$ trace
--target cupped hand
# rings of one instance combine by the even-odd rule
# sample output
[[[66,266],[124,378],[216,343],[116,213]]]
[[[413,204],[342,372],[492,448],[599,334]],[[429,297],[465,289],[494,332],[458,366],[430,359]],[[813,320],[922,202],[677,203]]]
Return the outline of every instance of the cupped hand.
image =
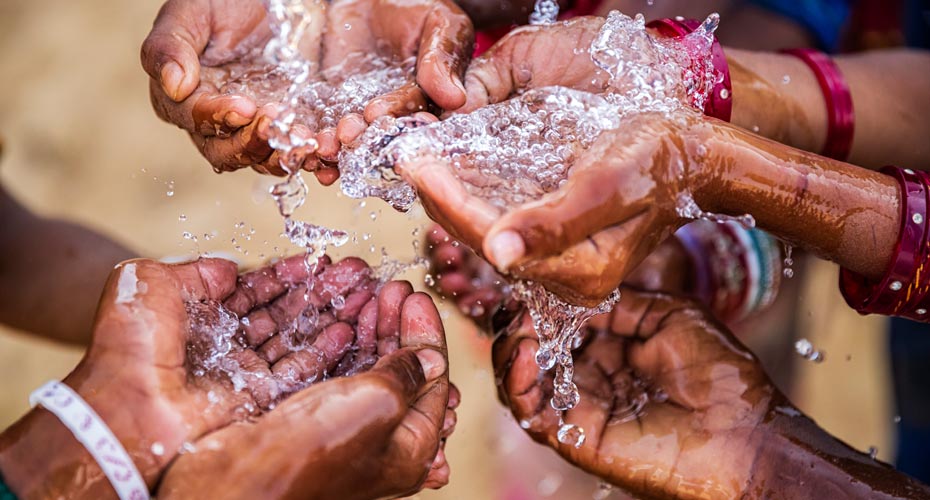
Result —
[[[272,373],[267,365],[251,350],[233,346],[226,355],[241,365],[247,385],[239,391],[223,373],[209,372],[195,377],[189,354],[199,345],[191,332],[190,304],[218,303],[236,290],[237,271],[235,263],[217,259],[202,259],[188,264],[170,265],[148,260],[127,261],[117,266],[108,280],[98,308],[91,345],[83,360],[65,381],[93,407],[123,444],[147,481],[153,484],[165,466],[185,444],[207,432],[258,411],[259,406],[277,397],[275,388],[260,382]]]
[[[449,383],[445,338],[438,312],[427,294],[415,293],[407,282],[390,282],[364,300],[346,298],[344,314],[357,315],[358,357],[366,352],[381,357],[370,371],[319,383],[294,394],[271,411],[252,421],[235,423],[202,438],[196,444],[197,451],[179,457],[164,476],[158,498],[316,498],[361,499],[409,495],[425,487],[438,488],[447,483],[449,470],[443,451],[444,440],[454,429],[458,392]],[[325,329],[314,344],[320,348],[289,354],[275,364],[276,375],[310,377],[338,368],[332,355],[342,341],[334,330],[347,330],[346,323],[337,322]],[[356,280],[358,260],[331,275],[331,284]],[[269,307],[278,309],[271,317],[286,315],[290,303],[307,299],[285,295]],[[257,332],[246,332],[251,339]],[[255,276],[257,284],[265,278]]]
[[[278,165],[267,142],[269,122],[274,115],[274,106],[264,108],[249,93],[224,91],[223,87],[232,75],[262,69],[264,65],[260,63],[261,50],[272,36],[266,10],[261,0],[168,0],[162,7],[151,31],[142,46],[142,65],[150,77],[150,96],[157,115],[188,132],[196,146],[217,171],[228,171],[255,165],[260,172],[278,171]],[[319,52],[319,28],[308,36],[308,57]]]
[[[270,127],[289,84],[263,56],[262,51],[272,34],[265,8],[260,0],[233,2],[226,0],[167,0],[142,48],[143,66],[152,78],[151,95],[157,115],[189,132],[195,144],[217,171],[228,171],[251,167],[262,173],[284,175],[279,157],[267,142],[272,134]],[[461,79],[472,45],[473,29],[468,17],[449,0],[434,0],[413,5],[391,0],[343,0],[329,4],[319,1],[304,2],[312,20],[300,44],[301,55],[313,65],[311,79],[325,79],[336,85],[357,73],[369,71],[372,55],[400,68],[415,59],[415,81],[378,98],[356,111],[371,119],[384,114],[405,115],[424,108],[427,96],[442,107],[459,107],[466,99]],[[330,184],[339,177],[334,165],[340,146],[334,126],[295,130],[300,135],[317,140],[318,148],[307,155],[303,168],[316,172],[321,183]],[[351,119],[347,130],[353,130]]]
[[[760,424],[778,403],[782,412],[796,412],[771,383],[756,358],[723,327],[694,304],[667,296],[624,289],[622,299],[611,313],[593,319],[586,328],[584,345],[574,352],[575,381],[581,393],[580,404],[564,414],[565,422],[583,427],[587,439],[578,447],[558,441],[559,419],[549,403],[552,391],[552,375],[542,374],[534,359],[539,344],[529,319],[521,317],[495,342],[493,353],[500,398],[533,439],[554,449],[566,460],[637,496],[652,498],[739,498],[745,493],[753,474],[761,439]]]
[[[565,184],[535,201],[504,210],[469,192],[449,164],[430,158],[421,158],[398,166],[398,170],[416,189],[429,215],[457,239],[481,252],[499,271],[517,278],[535,280],[571,302],[591,306],[603,300],[663,241],[694,214],[689,200],[705,201],[714,197],[705,195],[717,170],[708,168],[706,164],[723,162],[727,155],[722,145],[711,156],[703,143],[714,134],[725,134],[724,125],[691,112],[682,111],[671,117],[650,113],[631,116],[623,120],[618,129],[604,131],[589,149],[582,152],[571,166]]]
[[[599,17],[581,17],[549,25],[525,26],[512,31],[470,64],[465,76],[466,102],[454,113],[469,113],[487,105],[505,101],[527,90],[553,86],[560,86],[593,93],[602,93],[608,90],[609,75],[597,67],[591,58],[590,47],[604,24],[604,19]]]
[[[508,281],[495,270],[493,266],[468,247],[452,237],[440,225],[433,225],[426,234],[426,256],[430,265],[431,286],[441,297],[453,301],[461,313],[468,317],[489,335],[505,325],[499,324],[495,327],[495,322],[508,321],[519,311],[521,306],[511,295]],[[691,266],[689,258],[678,240],[671,237],[647,257],[624,281],[628,285],[645,290],[678,293],[685,292],[690,282]]]

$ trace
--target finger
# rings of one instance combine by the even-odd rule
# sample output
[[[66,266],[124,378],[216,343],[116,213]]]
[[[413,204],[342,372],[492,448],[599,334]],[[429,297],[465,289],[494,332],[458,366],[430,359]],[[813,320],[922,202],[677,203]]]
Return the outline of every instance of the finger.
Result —
[[[412,286],[406,282],[395,281],[384,285],[378,296],[378,317],[377,324],[378,354],[384,357],[400,348],[402,307],[407,297],[413,293]]]
[[[451,2],[438,2],[424,23],[417,61],[417,82],[434,102],[443,109],[457,109],[465,103],[465,88],[462,82],[462,76],[470,58],[474,41],[474,29],[469,17]]]
[[[323,167],[313,172],[318,181],[322,186],[329,186],[335,183],[340,177],[340,173],[338,169],[334,167]]]
[[[289,354],[273,365],[272,372],[277,379],[286,383],[297,384],[311,383],[322,380],[325,374],[332,371],[350,349],[355,336],[351,327],[344,323],[335,323],[327,328],[319,335],[310,348]]]
[[[454,433],[455,427],[457,423],[457,415],[455,411],[447,408],[444,418],[441,433],[441,438],[446,438],[450,436]]]
[[[148,74],[157,81],[166,94],[177,102],[182,101],[192,93],[200,81],[200,68],[199,57],[206,47],[210,34],[209,24],[202,21],[209,16],[209,2],[201,1],[169,0],[161,8],[151,31],[142,45],[141,58],[143,67]]]
[[[508,37],[494,45],[490,50],[470,63],[464,78],[464,84],[466,92],[466,101],[462,106],[455,110],[456,113],[470,113],[489,104],[494,104],[508,99],[516,92],[517,88],[512,76],[512,71],[508,64],[512,58],[512,37]]]
[[[280,391],[267,362],[263,360],[253,351],[249,349],[241,349],[230,353],[228,357],[238,365],[238,374],[242,376],[245,388],[261,408],[268,408],[272,402],[278,398]]]
[[[364,112],[364,118],[366,122],[371,123],[383,116],[387,116],[398,117],[407,116],[420,111],[424,111],[427,107],[426,97],[421,88],[415,83],[411,82],[398,89],[373,99],[366,106]]]
[[[315,275],[319,275],[324,271],[332,264],[332,260],[328,255],[324,255],[314,262],[308,263],[307,254],[299,254],[278,261],[273,264],[276,276],[283,282],[290,285],[305,283],[311,271]]]
[[[267,304],[281,295],[286,291],[287,287],[278,277],[273,268],[267,267],[240,275],[238,279],[236,289],[226,300],[224,304],[226,308],[240,317],[244,316],[253,309]]]
[[[434,269],[438,271],[451,270],[461,268],[465,261],[465,248],[461,245],[456,245],[449,243],[436,246],[430,250],[430,260]]]
[[[238,272],[237,266],[234,262],[223,259],[209,258],[202,258],[192,262],[172,265],[169,267],[181,282],[186,301],[203,301],[208,300],[221,301],[231,295],[235,289]]]
[[[444,450],[440,448],[431,466],[427,477],[422,486],[424,489],[439,489],[448,484],[450,477],[450,468]]]
[[[203,154],[218,171],[232,171],[258,164],[266,163],[274,151],[267,141],[267,137],[258,131],[269,128],[272,120],[270,116],[260,116],[248,126],[238,129],[231,135],[199,138],[195,137],[194,139]],[[265,164],[266,168],[274,166]]]
[[[453,410],[457,409],[461,402],[461,394],[459,390],[455,384],[450,383],[449,396],[448,408]]]
[[[296,330],[298,317],[309,308],[317,308],[311,304],[306,285],[298,285],[273,301],[268,306],[255,310],[246,316],[242,323],[242,329],[246,343],[249,347],[255,347],[261,345],[278,332],[288,332]],[[312,331],[299,331],[303,335],[311,335]]]
[[[405,415],[411,404],[415,402],[428,383],[441,376],[445,369],[442,363],[442,355],[435,351],[423,354],[423,360],[415,349],[401,349],[381,358],[370,372],[363,376],[379,380],[402,399]]]
[[[400,321],[400,344],[401,348],[410,347],[430,347],[445,352],[447,347],[443,325],[438,311],[430,296],[422,292],[417,292],[407,297],[403,304]]]
[[[320,307],[324,306],[333,302],[333,298],[337,296],[345,297],[351,291],[371,285],[371,269],[364,260],[354,257],[348,257],[328,267],[319,274],[320,286],[315,286],[312,292],[311,302]]]
[[[499,211],[483,200],[468,193],[461,181],[456,178],[447,164],[431,159],[420,159],[398,166],[401,173],[418,191],[420,199],[430,216],[446,229],[451,235],[473,248],[479,248],[483,237],[499,217]]]
[[[338,123],[336,131],[336,137],[342,145],[348,145],[353,143],[367,128],[367,123],[362,115],[353,113],[345,116]]]
[[[440,274],[437,279],[437,288],[445,297],[459,297],[473,291],[474,287],[471,283],[471,278],[465,272],[459,271],[453,271]]]
[[[606,228],[627,220],[647,210],[649,206],[645,196],[635,200],[625,200],[610,186],[623,185],[622,179],[605,179],[600,172],[622,170],[615,163],[627,160],[614,158],[602,158],[603,163],[587,171],[582,163],[575,167],[579,169],[578,175],[570,176],[566,184],[558,190],[508,213],[495,222],[488,232],[482,247],[486,257],[501,271],[505,271],[525,257],[542,257],[556,254]],[[621,184],[613,184],[615,180]]]
[[[319,337],[319,333],[337,322],[335,316],[330,312],[324,312],[314,319],[312,312],[307,316],[305,326],[290,327],[286,330],[278,331],[258,348],[257,353],[259,357],[269,363],[274,364],[290,353],[306,348]]]
[[[341,308],[334,308],[337,320],[351,324],[355,324],[363,307],[368,303],[373,296],[373,291],[366,289],[352,291],[346,298],[344,304]]]
[[[332,128],[328,128],[319,132],[316,137],[318,144],[317,155],[320,159],[332,162],[337,161],[340,148],[340,144],[338,139],[336,130]]]
[[[378,302],[377,298],[373,298],[364,306],[359,314],[358,321],[356,328],[356,344],[358,349],[357,358],[360,366],[369,366],[374,364],[377,359],[378,349],[377,327],[378,315]]]
[[[191,110],[191,115],[193,128],[188,130],[195,131],[203,136],[227,135],[252,122],[258,110],[258,106],[248,97],[236,95],[214,95],[206,92],[196,99]]]

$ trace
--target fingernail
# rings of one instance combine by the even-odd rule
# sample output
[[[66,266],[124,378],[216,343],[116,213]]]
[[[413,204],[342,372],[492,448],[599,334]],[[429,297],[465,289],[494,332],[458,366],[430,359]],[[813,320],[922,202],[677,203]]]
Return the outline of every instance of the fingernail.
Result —
[[[513,230],[505,230],[493,236],[488,243],[488,257],[496,266],[500,271],[505,271],[515,262],[524,256],[526,251],[524,242],[521,236]]]
[[[432,381],[442,375],[445,371],[445,357],[437,351],[432,349],[424,349],[417,352],[417,356],[421,364],[425,377],[428,381]]]
[[[172,61],[167,63],[162,67],[161,74],[161,84],[166,94],[176,101],[180,90],[179,88],[184,77],[184,73],[182,69],[177,63]]]
[[[248,124],[250,120],[237,112],[233,111],[226,114],[224,118],[224,122],[227,126],[232,127],[240,127]]]

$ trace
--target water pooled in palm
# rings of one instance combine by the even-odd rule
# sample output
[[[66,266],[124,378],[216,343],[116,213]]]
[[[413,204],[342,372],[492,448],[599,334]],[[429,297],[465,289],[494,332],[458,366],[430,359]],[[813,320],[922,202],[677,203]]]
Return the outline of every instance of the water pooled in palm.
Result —
[[[538,199],[564,185],[578,156],[593,145],[603,131],[617,128],[624,118],[638,113],[699,113],[718,78],[711,60],[712,35],[720,18],[714,14],[695,32],[681,39],[657,39],[647,33],[643,16],[631,18],[613,11],[589,49],[592,61],[607,77],[607,87],[597,94],[560,87],[535,88],[506,101],[430,124],[414,118],[383,118],[375,122],[353,146],[340,155],[341,187],[351,197],[377,196],[401,211],[410,208],[417,198],[414,190],[395,173],[395,166],[418,158],[431,157],[446,163],[468,192],[503,211]],[[536,283],[518,282],[513,287],[517,298],[526,303],[541,341],[537,364],[545,370],[556,368],[552,406],[561,412],[577,405],[579,394],[572,380],[573,366],[571,351],[576,345],[582,325],[590,317],[610,310],[619,298],[617,292],[595,309],[568,304]],[[563,422],[558,437],[579,446],[584,439],[584,430]],[[549,2],[539,1],[533,15],[539,23],[551,22],[555,16]],[[714,214],[699,213],[698,217],[709,217]]]

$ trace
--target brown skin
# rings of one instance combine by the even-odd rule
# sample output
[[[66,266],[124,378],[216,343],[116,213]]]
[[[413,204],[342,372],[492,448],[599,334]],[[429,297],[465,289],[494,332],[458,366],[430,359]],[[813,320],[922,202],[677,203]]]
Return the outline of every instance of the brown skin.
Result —
[[[417,189],[431,217],[472,248],[482,248],[483,255],[501,271],[540,282],[569,301],[592,306],[608,295],[646,256],[686,221],[675,211],[678,198],[688,192],[705,211],[735,215],[751,213],[760,228],[867,277],[881,276],[889,262],[899,227],[898,187],[891,177],[793,149],[759,137],[731,125],[686,111],[671,119],[650,113],[626,119],[619,129],[605,132],[575,163],[565,187],[506,213],[469,194],[447,166],[427,158],[400,167],[403,173]]]
[[[309,301],[300,302],[308,276],[302,255],[238,277],[234,262],[206,258],[189,264],[167,265],[145,259],[122,263],[109,278],[97,312],[92,343],[84,359],[65,381],[91,405],[117,436],[150,486],[156,484],[183,444],[268,408],[295,390],[294,376],[313,383],[326,371],[337,375],[352,368],[365,371],[379,357],[400,348],[404,333],[425,345],[443,332],[421,296],[407,306],[411,292],[409,284],[396,282],[385,285],[377,296],[371,292],[368,266],[356,258],[332,264],[324,257],[311,280],[317,281]],[[0,472],[19,498],[109,498],[114,492],[91,457],[51,413],[37,407],[0,435]],[[248,369],[245,390],[236,393],[227,377],[212,372],[202,377],[191,376],[187,350],[198,345],[189,332],[186,302],[220,301],[240,316],[258,320],[242,330],[241,339],[252,340],[262,334],[268,341],[235,348],[230,356]],[[318,307],[321,317],[332,316],[330,324],[315,334],[293,340],[308,349],[271,356],[264,346],[278,339],[278,323],[285,325],[296,304]],[[454,428],[456,396],[447,410],[448,386],[443,350],[424,354],[417,345],[414,358],[443,368],[430,376],[432,400],[442,399],[442,412],[434,433],[446,436]],[[432,488],[446,483],[449,468],[434,442],[406,441],[408,449],[431,455],[420,482]],[[420,364],[406,357],[406,371],[384,368],[381,378],[389,383],[395,375],[398,394]],[[132,283],[131,269],[138,280],[137,294],[121,302],[120,287]],[[346,308],[332,312],[325,306],[335,293],[345,296]],[[156,457],[150,450],[155,441],[164,445],[165,454]],[[283,432],[270,423],[262,427],[266,433]],[[264,316],[275,325],[270,329],[260,324]],[[340,380],[341,387],[343,392],[353,383]]]
[[[872,168],[895,164],[923,170],[930,169],[930,147],[923,138],[930,136],[930,99],[926,99],[926,88],[930,87],[930,52],[914,50],[886,50],[854,55],[838,56],[835,60],[851,90],[856,117],[856,129],[850,159],[852,163]],[[503,101],[524,90],[556,85],[598,93],[606,88],[606,75],[595,66],[586,52],[575,53],[576,49],[587,49],[603,24],[603,18],[585,17],[549,26],[523,27],[510,33],[470,66],[465,79],[468,101],[458,112],[469,112],[485,105]],[[817,79],[809,67],[796,57],[773,53],[755,52],[725,48],[733,85],[733,124],[794,147],[813,152],[821,152],[827,135],[826,105]],[[564,61],[558,65],[551,64],[552,60]]]
[[[565,421],[583,427],[587,437],[580,449],[557,441],[558,417],[549,404],[552,388],[552,374],[541,375],[534,358],[539,344],[530,322],[521,317],[495,341],[493,356],[500,397],[535,440],[552,448],[569,462],[641,498],[926,498],[929,488],[833,438],[797,410],[774,387],[755,358],[733,335],[694,304],[665,296],[624,289],[620,304],[612,313],[594,319],[587,328],[585,344],[575,352],[575,381],[582,393],[579,405],[565,414]],[[640,412],[627,411],[641,389],[652,395]]]
[[[274,103],[257,103],[247,96],[220,94],[231,64],[238,70],[261,67],[254,58],[254,51],[264,46],[271,34],[261,1],[195,0],[169,0],[163,7],[142,49],[143,67],[152,78],[151,93],[153,104],[159,116],[189,132],[198,148],[217,170],[224,171],[253,166],[261,173],[284,174],[268,143],[269,125],[276,113]],[[366,109],[366,117],[371,119],[384,114],[408,114],[424,107],[428,96],[441,107],[454,108],[465,102],[461,76],[469,59],[474,30],[467,16],[449,0],[433,0],[410,6],[396,0],[337,0],[331,4],[315,3],[314,21],[302,44],[302,52],[309,61],[317,61],[324,72],[343,63],[352,56],[377,53],[399,63],[416,56],[416,83],[373,100]],[[339,146],[333,130],[304,131],[319,142],[316,159],[330,162],[336,158]],[[322,183],[329,184],[336,180],[338,173],[330,164],[311,160],[304,167],[315,172]],[[362,68],[339,68],[340,78]],[[345,30],[346,23],[355,29]]]
[[[369,372],[348,378],[329,381],[301,392],[257,420],[234,424],[201,439],[196,445],[204,451],[179,457],[166,474],[159,490],[159,498],[281,498],[360,499],[405,496],[424,488],[444,485],[448,479],[448,468],[441,446],[451,429],[444,429],[444,422],[448,417],[449,389],[445,341],[439,313],[428,296],[421,293],[411,294],[407,284],[387,294],[401,293],[402,309],[392,320],[396,335],[389,353]]]
[[[521,308],[520,304],[504,294],[506,281],[491,265],[472,250],[451,236],[439,225],[435,225],[427,231],[426,241],[427,257],[430,263],[430,273],[434,280],[433,288],[441,297],[454,301],[459,310],[490,336],[494,331],[494,321],[517,313]],[[677,239],[671,238],[649,255],[625,281],[628,285],[647,290],[681,294],[687,292],[693,265]]]
[[[90,343],[96,300],[103,288],[107,275],[116,263],[132,257],[133,253],[126,247],[91,229],[64,221],[37,216],[0,186],[0,212],[3,222],[0,226],[0,322],[17,329],[60,342],[85,346]],[[56,303],[56,314],[48,314],[48,303]]]

